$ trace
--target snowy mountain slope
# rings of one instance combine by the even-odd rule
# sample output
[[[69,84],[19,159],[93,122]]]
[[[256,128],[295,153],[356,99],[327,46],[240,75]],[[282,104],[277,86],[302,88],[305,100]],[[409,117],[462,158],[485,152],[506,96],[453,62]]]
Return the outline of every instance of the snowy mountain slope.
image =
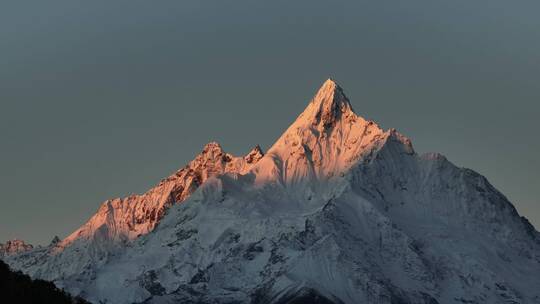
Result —
[[[142,195],[132,195],[126,198],[109,200],[103,203],[95,215],[90,218],[88,222],[62,241],[54,240],[50,246],[29,251],[15,258],[13,266],[21,268],[33,276],[44,279],[53,280],[72,278],[79,281],[82,276],[94,276],[96,267],[107,262],[109,257],[124,249],[125,245],[131,240],[152,230],[172,204],[182,202],[194,191],[210,177],[225,173],[239,174],[247,170],[261,159],[264,154],[258,145],[244,157],[236,157],[224,152],[219,144],[212,142],[205,146],[202,152],[185,167],[179,170]]]
[[[298,118],[257,162],[238,170],[218,170],[207,178],[182,204],[174,204],[140,237],[133,237],[107,254],[106,258],[87,260],[81,269],[69,266],[90,252],[73,250],[75,242],[60,250],[47,249],[45,254],[32,251],[7,259],[12,265],[38,277],[47,277],[68,290],[96,302],[113,303],[540,303],[540,235],[485,178],[468,169],[458,168],[439,154],[417,155],[409,139],[392,129],[386,131],[356,115],[340,87],[329,79]],[[109,226],[116,225],[117,217]]]

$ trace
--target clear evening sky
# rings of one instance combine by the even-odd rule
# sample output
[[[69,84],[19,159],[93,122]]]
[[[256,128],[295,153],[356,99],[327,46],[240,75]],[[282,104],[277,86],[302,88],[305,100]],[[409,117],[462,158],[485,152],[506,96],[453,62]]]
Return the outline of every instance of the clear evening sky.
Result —
[[[457,165],[471,168],[486,176],[538,228],[540,224],[540,160],[539,125],[540,103],[540,2],[499,0],[407,1],[247,1],[72,1],[34,1],[7,0],[0,3],[0,242],[17,237],[34,243],[47,244],[55,234],[64,237],[85,222],[105,199],[143,192],[188,162],[211,140],[216,140],[230,153],[242,154],[258,143],[266,150],[303,109],[322,82],[330,76],[344,88],[358,114],[378,122],[384,129],[394,127],[412,139],[417,152],[441,152]]]

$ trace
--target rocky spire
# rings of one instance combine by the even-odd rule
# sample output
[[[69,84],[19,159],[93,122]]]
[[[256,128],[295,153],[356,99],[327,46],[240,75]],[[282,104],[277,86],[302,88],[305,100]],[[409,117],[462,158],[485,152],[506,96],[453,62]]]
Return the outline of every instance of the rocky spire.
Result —
[[[345,95],[342,88],[332,79],[328,79],[323,84],[311,101],[303,115],[304,119],[310,120],[313,125],[321,125],[325,128],[335,125],[336,121],[340,119],[344,113],[352,113],[352,107],[348,99]]]
[[[378,125],[355,114],[349,101],[342,89],[334,80],[327,79],[304,110],[267,152],[272,158],[265,158],[257,165],[258,175],[257,183],[264,183],[268,181],[277,181],[289,185],[301,183],[309,183],[314,180],[321,181],[340,175],[347,170],[359,160],[367,156],[381,144],[385,133]]]
[[[58,236],[54,236],[54,237],[51,242],[50,245],[51,246],[56,246],[59,242],[60,244],[61,240]]]
[[[263,151],[262,150],[259,145],[256,145],[244,158],[244,159],[246,162],[246,163],[250,164],[258,162],[264,155]]]

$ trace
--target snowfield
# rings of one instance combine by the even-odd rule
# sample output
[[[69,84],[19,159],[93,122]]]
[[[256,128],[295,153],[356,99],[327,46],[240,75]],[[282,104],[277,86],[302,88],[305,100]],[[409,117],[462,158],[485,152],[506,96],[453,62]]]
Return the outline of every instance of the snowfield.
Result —
[[[540,235],[484,177],[473,171],[455,166],[440,154],[416,154],[409,139],[394,130],[382,130],[377,124],[356,115],[342,89],[333,80],[327,80],[305,110],[265,154],[258,147],[243,157],[235,157],[224,152],[218,144],[210,143],[194,161],[143,195],[107,201],[87,223],[61,242],[7,256],[7,263],[35,277],[50,280],[72,293],[97,303],[414,303],[540,303]]]

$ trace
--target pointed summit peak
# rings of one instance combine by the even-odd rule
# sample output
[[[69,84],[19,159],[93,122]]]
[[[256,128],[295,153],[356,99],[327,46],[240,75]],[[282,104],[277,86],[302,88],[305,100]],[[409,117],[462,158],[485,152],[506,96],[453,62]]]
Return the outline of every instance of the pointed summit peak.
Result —
[[[339,86],[332,78],[328,78],[322,85],[321,88],[326,87],[338,88]]]
[[[343,113],[348,113],[352,112],[352,107],[348,99],[345,95],[342,88],[332,79],[328,78],[323,84],[311,101],[304,113],[305,119],[310,119],[313,125],[318,125],[322,123],[322,127],[326,128],[334,125],[336,121],[340,119]]]
[[[205,145],[201,153],[191,162],[197,164],[211,162],[209,163],[214,163],[219,162],[223,160],[227,160],[233,157],[224,151],[220,144],[214,141],[211,141]]]
[[[258,183],[267,180],[275,180],[286,183],[302,183],[314,179],[322,180],[339,176],[362,159],[369,156],[377,148],[383,137],[384,132],[378,125],[355,114],[348,99],[339,85],[333,79],[327,79],[306,108],[268,151],[266,156],[260,161],[258,166],[275,166],[275,169],[265,169],[270,173],[265,176],[258,177]],[[274,160],[273,164],[267,165]]]
[[[333,79],[329,78],[322,85],[319,89],[312,101],[312,103],[331,103],[335,102],[340,103],[349,103],[348,98],[344,95],[343,90]]]

